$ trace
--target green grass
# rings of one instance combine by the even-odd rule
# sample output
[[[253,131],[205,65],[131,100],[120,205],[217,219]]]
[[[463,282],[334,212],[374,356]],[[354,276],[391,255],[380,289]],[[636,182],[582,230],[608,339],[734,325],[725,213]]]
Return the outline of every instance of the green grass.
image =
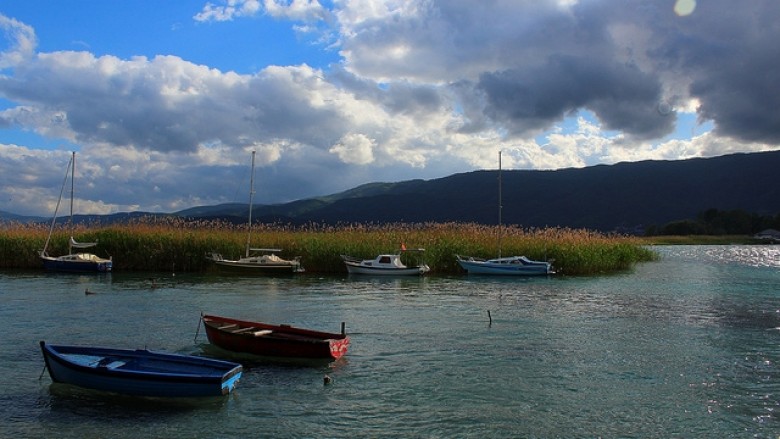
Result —
[[[434,274],[464,273],[455,260],[455,254],[489,258],[498,256],[498,227],[455,223],[323,226],[317,225],[294,228],[283,225],[255,225],[252,234],[252,247],[282,248],[281,257],[300,256],[307,272],[326,273],[342,273],[346,270],[339,255],[346,254],[361,258],[373,258],[379,253],[397,252],[403,242],[408,249],[425,248],[425,252],[420,255],[405,252],[404,259],[408,265],[423,261],[430,266]],[[213,250],[230,259],[244,255],[246,242],[246,227],[218,222],[187,222],[178,218],[156,219],[147,218],[122,225],[103,227],[79,227],[73,234],[78,241],[99,241],[99,246],[91,251],[101,256],[114,258],[114,271],[156,271],[203,272],[214,268],[204,256]],[[615,272],[628,269],[638,262],[654,260],[657,256],[641,239],[616,235],[608,235],[586,230],[555,228],[527,230],[517,227],[504,227],[501,231],[501,252],[503,256],[524,255],[532,259],[552,260],[556,271],[569,275],[584,275]],[[38,252],[43,248],[48,232],[48,227],[37,225],[11,224],[0,227],[0,268],[41,268]],[[68,231],[58,227],[49,245],[48,254],[55,256],[67,253]]]

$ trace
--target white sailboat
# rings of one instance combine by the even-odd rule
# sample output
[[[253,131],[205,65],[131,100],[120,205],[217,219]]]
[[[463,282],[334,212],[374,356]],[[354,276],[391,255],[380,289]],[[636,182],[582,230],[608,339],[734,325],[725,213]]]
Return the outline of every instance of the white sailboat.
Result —
[[[493,259],[485,259],[469,256],[465,256],[455,255],[460,266],[470,274],[495,275],[526,276],[535,275],[545,275],[554,273],[550,262],[532,260],[524,256],[501,257],[502,207],[501,154],[499,150],[499,206],[498,223],[499,227],[498,236],[498,257]]]
[[[83,252],[78,252],[74,253],[74,249],[84,249],[96,246],[98,242],[77,242],[71,234],[69,241],[69,251],[67,255],[57,257],[49,256],[47,252],[54,228],[59,208],[66,183],[69,175],[71,179],[70,214],[69,222],[72,231],[73,219],[74,182],[75,178],[75,152],[72,152],[72,156],[68,166],[50,228],[43,250],[39,253],[45,268],[51,270],[57,271],[78,272],[110,272],[112,269],[112,259],[103,258],[91,253]]]
[[[252,151],[249,203],[249,208],[247,228],[247,238],[245,256],[235,260],[225,259],[220,253],[212,252],[206,256],[219,267],[226,270],[239,271],[245,273],[299,273],[304,271],[300,261],[300,257],[296,257],[291,260],[281,258],[276,253],[281,252],[283,249],[271,248],[251,248],[252,217],[254,190],[255,156],[256,152]]]

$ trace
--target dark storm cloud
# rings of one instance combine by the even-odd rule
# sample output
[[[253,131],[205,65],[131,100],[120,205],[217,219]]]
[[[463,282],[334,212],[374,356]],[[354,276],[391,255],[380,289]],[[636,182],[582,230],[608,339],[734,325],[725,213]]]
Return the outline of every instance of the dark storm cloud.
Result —
[[[406,113],[433,113],[439,110],[445,103],[446,99],[437,87],[429,84],[422,84],[401,80],[379,85],[375,81],[359,77],[345,70],[339,66],[334,66],[327,78],[339,87],[349,91],[356,99],[364,99],[379,103],[391,114]]]
[[[448,83],[468,121],[460,130],[467,133],[489,126],[528,136],[551,127],[567,115],[585,108],[594,112],[607,129],[623,132],[634,139],[658,139],[674,130],[675,111],[688,111],[694,101],[701,121],[713,120],[717,133],[748,142],[780,143],[780,86],[780,4],[775,0],[736,2],[724,0],[698,1],[688,15],[677,15],[674,1],[650,2],[643,0],[607,1],[596,0],[558,1],[477,2],[449,0],[408,4],[393,9],[388,7],[385,15],[346,22],[343,15],[345,67],[361,77],[382,81],[395,78],[422,83]]]
[[[562,119],[566,114],[581,108],[591,109],[608,129],[620,130],[640,138],[658,138],[671,131],[673,118],[659,117],[657,107],[660,97],[660,84],[655,80],[635,67],[628,65],[612,65],[606,66],[594,63],[592,59],[567,56],[553,56],[543,65],[536,69],[507,71],[482,75],[477,87],[485,93],[487,104],[485,110],[489,117],[504,124],[517,134],[524,134],[545,128]]]
[[[732,2],[717,0],[700,3],[695,12],[683,23],[678,23],[675,36],[668,39],[658,55],[674,63],[683,75],[691,78],[690,95],[700,101],[698,111],[700,118],[713,120],[716,124],[716,133],[741,140],[780,144],[780,42],[780,3],[773,1]]]

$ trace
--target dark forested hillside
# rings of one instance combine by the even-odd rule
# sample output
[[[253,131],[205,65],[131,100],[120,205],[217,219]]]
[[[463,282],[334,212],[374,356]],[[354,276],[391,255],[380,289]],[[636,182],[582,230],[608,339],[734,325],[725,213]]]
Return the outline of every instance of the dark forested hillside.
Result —
[[[503,223],[531,227],[555,226],[594,229],[606,231],[643,226],[660,226],[673,221],[692,219],[707,209],[738,210],[761,215],[777,215],[780,211],[780,151],[677,161],[649,161],[547,171],[506,170],[502,171]],[[401,222],[469,222],[496,224],[498,220],[498,170],[469,172],[431,180],[414,180],[395,183],[370,183],[339,194],[268,206],[256,206],[252,217],[258,221],[300,224],[308,223]],[[231,204],[220,206],[202,206],[175,213],[180,216],[200,218],[220,218],[238,222],[245,221],[247,205]]]
[[[660,225],[672,221],[696,217],[699,212],[713,208],[723,210],[737,209],[760,214],[780,214],[780,152],[769,152],[680,161],[649,161],[550,171],[502,171],[503,222],[528,227],[561,226],[605,230],[651,224]],[[338,222],[390,222],[451,221],[495,224],[498,219],[498,171],[475,171],[427,181],[413,181],[384,186],[384,192],[352,198],[338,198],[311,211],[298,213],[289,217],[293,221]],[[276,210],[284,218],[284,209]]]

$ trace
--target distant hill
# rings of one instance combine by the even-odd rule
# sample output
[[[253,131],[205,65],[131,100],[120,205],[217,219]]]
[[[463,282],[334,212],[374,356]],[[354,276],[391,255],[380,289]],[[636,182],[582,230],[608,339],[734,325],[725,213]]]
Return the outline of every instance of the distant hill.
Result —
[[[42,217],[26,216],[19,215],[4,211],[0,211],[0,222],[5,221],[13,221],[25,223],[30,222],[37,222],[46,220]]]
[[[649,161],[547,171],[502,170],[503,223],[532,227],[554,226],[592,229],[605,231],[651,225],[663,225],[672,221],[694,218],[706,209],[739,210],[764,215],[780,214],[780,151],[675,161]],[[255,206],[252,217],[258,221],[300,224],[310,223],[403,222],[468,222],[496,224],[498,219],[498,170],[469,172],[431,180],[413,180],[395,183],[371,183],[337,194],[275,205]],[[192,218],[217,218],[237,222],[246,221],[248,204],[225,204],[192,208],[172,214]]]
[[[605,231],[651,225],[662,225],[672,221],[694,218],[706,209],[738,210],[765,215],[780,214],[780,180],[776,175],[780,167],[780,151],[677,161],[649,161],[547,171],[502,171],[503,223],[532,227],[554,226],[595,229]],[[498,170],[469,172],[431,180],[414,180],[395,183],[372,183],[335,195],[279,205],[255,207],[253,218],[293,223],[410,222],[472,222],[496,225],[498,218]]]

